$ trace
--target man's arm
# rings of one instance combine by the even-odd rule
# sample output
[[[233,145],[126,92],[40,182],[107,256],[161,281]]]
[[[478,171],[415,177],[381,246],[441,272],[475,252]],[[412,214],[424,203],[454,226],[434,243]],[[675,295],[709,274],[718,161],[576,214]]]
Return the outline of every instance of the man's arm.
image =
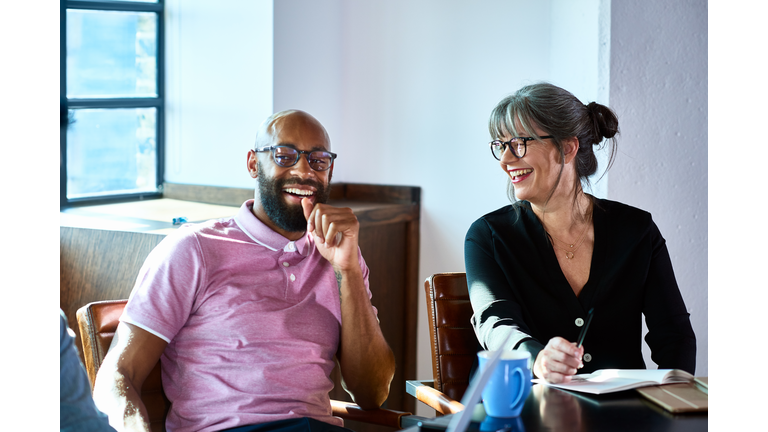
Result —
[[[140,396],[143,383],[158,361],[167,344],[164,340],[134,325],[121,322],[118,326],[109,351],[97,374],[94,390],[94,399],[98,408],[109,416],[110,425],[119,431],[150,431],[148,415]]]
[[[394,356],[382,333],[367,292],[358,258],[358,245],[359,223],[350,209],[333,207],[321,204],[313,206],[306,198],[302,203],[308,223],[308,232],[315,236],[315,243],[321,254],[333,265],[340,291],[342,324],[339,350],[337,354],[341,372],[343,386],[361,408],[372,409],[380,407],[389,394],[389,387],[395,371]]]
[[[386,400],[395,370],[394,356],[382,333],[368,297],[363,280],[362,272],[358,266],[357,271],[343,272],[336,271],[337,282],[340,278],[342,327],[340,345],[337,355],[340,366],[343,386],[353,397],[354,401],[364,409],[378,408]]]

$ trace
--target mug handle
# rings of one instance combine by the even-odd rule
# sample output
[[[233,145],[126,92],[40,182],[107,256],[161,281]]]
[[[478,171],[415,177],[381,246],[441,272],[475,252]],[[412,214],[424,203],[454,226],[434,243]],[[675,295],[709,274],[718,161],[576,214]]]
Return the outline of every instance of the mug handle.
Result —
[[[512,408],[516,406],[520,401],[520,400],[523,396],[523,395],[525,388],[525,375],[520,367],[516,367],[514,372],[515,374],[519,374],[520,376],[520,386],[517,397],[516,398],[513,403],[510,404],[510,408]]]

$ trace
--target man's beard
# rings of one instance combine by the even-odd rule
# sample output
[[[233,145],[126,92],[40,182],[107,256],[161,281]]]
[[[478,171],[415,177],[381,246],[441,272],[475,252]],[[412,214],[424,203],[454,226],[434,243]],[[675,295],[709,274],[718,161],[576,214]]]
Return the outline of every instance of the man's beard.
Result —
[[[264,175],[258,175],[257,180],[260,200],[263,208],[269,218],[278,228],[290,232],[297,232],[306,231],[307,223],[301,204],[288,204],[283,197],[283,188],[289,185],[305,185],[312,186],[316,189],[315,193],[316,203],[325,203],[328,199],[330,192],[330,182],[327,189],[319,182],[311,180],[302,180],[294,178],[288,179],[275,179],[274,177],[268,178]],[[259,161],[258,173],[264,172]]]

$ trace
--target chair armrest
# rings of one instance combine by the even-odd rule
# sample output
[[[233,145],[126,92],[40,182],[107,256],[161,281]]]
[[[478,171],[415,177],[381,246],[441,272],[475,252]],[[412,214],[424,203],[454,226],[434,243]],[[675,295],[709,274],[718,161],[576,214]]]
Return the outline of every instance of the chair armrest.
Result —
[[[332,414],[347,420],[351,420],[392,427],[399,429],[401,428],[401,418],[405,416],[410,416],[412,413],[379,408],[370,410],[364,410],[357,405],[352,403],[335,400],[331,400]]]
[[[457,413],[464,409],[464,405],[450,398],[441,392],[435,389],[433,380],[410,380],[406,382],[406,389],[407,393],[413,396],[418,400],[430,407],[434,409],[439,413],[444,415]]]

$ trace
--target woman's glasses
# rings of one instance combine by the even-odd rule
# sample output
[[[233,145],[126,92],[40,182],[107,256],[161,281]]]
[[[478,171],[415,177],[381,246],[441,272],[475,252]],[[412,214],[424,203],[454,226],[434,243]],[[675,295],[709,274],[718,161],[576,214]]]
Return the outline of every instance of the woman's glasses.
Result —
[[[513,155],[518,158],[524,157],[527,151],[527,141],[537,140],[537,138],[531,137],[513,137],[510,141],[503,142],[499,140],[495,140],[489,143],[493,156],[500,161],[507,148],[511,150]],[[542,136],[538,139],[543,139],[554,138],[553,136]]]
[[[284,145],[274,145],[259,148],[254,150],[257,152],[271,151],[274,162],[279,166],[284,167],[291,167],[297,164],[302,154],[305,155],[310,168],[316,171],[323,171],[328,170],[332,165],[338,154],[326,151],[308,151],[298,150],[290,146]]]

